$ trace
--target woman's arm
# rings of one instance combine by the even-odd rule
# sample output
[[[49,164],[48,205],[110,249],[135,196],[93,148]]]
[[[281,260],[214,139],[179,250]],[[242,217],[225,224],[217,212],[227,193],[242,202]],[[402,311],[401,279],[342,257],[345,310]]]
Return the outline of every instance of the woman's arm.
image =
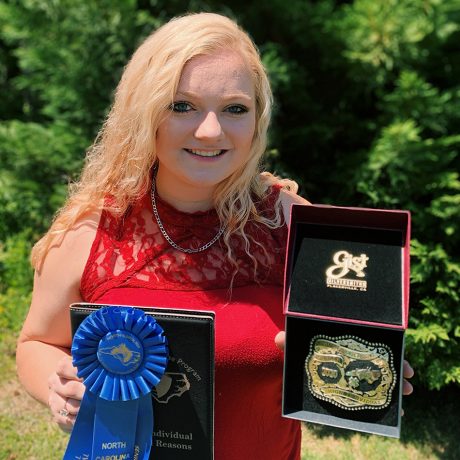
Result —
[[[83,393],[82,385],[78,380],[70,359],[71,332],[70,328],[69,307],[71,303],[81,301],[80,288],[80,281],[97,228],[99,215],[92,215],[81,220],[73,229],[69,230],[61,241],[50,249],[40,270],[36,271],[31,305],[18,341],[17,354],[17,367],[19,379],[30,394],[41,402],[50,406],[57,422],[64,428],[72,421],[72,417],[57,416],[60,409],[67,409],[72,415],[80,405],[72,400],[80,400]]]

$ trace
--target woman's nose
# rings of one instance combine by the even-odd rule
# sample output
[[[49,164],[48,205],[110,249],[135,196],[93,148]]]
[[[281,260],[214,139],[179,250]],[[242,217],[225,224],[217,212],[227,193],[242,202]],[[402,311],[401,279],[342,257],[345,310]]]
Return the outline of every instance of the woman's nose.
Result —
[[[215,112],[209,111],[201,121],[195,132],[195,137],[199,139],[214,139],[219,138],[223,135],[222,127],[217,116]]]

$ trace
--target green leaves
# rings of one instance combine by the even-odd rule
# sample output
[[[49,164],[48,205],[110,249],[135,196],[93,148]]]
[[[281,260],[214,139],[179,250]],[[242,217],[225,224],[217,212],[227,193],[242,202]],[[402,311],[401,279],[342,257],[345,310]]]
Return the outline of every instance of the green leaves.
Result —
[[[80,130],[63,124],[45,125],[15,121],[0,123],[0,240],[4,241],[9,236],[25,229],[31,229],[35,238],[45,231],[57,207],[62,205],[67,192],[68,183],[76,177],[82,165],[85,147],[88,142],[83,136]]]
[[[446,108],[450,108],[450,104],[455,104],[454,100],[457,99],[457,90],[441,91],[436,87],[427,82],[416,71],[403,70],[399,76],[395,83],[395,89],[389,94],[384,96],[382,105],[389,118],[394,118],[403,120],[408,119],[414,120],[420,128],[434,135],[444,134],[448,132],[449,128],[450,119],[452,115]]]
[[[29,263],[29,255],[32,247],[30,230],[24,230],[24,231],[9,237],[0,245],[0,330],[7,329],[15,331],[19,330],[24,320],[31,298],[31,288],[33,274],[32,269]]]
[[[135,2],[102,0],[97,2],[74,2],[69,0],[37,1],[3,3],[0,9],[0,24],[4,25],[2,37],[12,48],[21,72],[13,81],[15,88],[30,105],[30,117],[48,120],[58,120],[81,127],[88,137],[93,137],[99,128],[110,102],[111,92],[116,86],[123,68],[142,36],[160,24],[157,20],[137,11]]]

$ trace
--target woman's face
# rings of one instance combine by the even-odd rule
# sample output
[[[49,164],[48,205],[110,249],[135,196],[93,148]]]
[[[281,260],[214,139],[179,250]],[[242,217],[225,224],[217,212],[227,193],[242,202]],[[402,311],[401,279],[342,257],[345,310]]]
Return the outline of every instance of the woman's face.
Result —
[[[215,187],[240,167],[248,159],[256,126],[255,103],[255,90],[251,75],[240,55],[230,50],[225,50],[212,55],[202,55],[194,57],[185,65],[174,100],[167,117],[158,127],[156,147],[159,164],[157,179],[157,185],[160,195],[166,199],[171,196],[173,202],[178,199],[203,201],[210,198]]]

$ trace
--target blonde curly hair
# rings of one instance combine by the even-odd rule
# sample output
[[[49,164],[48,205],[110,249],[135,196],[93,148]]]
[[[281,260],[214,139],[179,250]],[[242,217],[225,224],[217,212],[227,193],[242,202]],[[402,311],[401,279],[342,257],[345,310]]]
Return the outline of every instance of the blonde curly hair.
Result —
[[[230,176],[217,185],[213,199],[215,208],[225,229],[223,237],[229,259],[234,262],[230,242],[231,235],[239,233],[245,240],[249,256],[249,241],[244,232],[245,224],[251,219],[273,228],[279,227],[282,222],[281,207],[277,204],[274,219],[269,219],[258,214],[254,202],[261,198],[271,184],[278,182],[285,188],[297,191],[297,184],[292,181],[279,179],[267,172],[261,174],[260,163],[265,151],[272,104],[272,95],[267,75],[255,45],[247,34],[233,21],[227,17],[211,13],[197,13],[174,18],[151,34],[137,49],[126,67],[116,91],[113,105],[102,128],[87,153],[86,162],[79,181],[71,185],[67,201],[57,214],[49,230],[33,248],[31,260],[35,269],[42,264],[51,246],[81,219],[87,212],[108,208],[106,197],[111,196],[109,212],[122,216],[131,204],[146,194],[151,180],[150,173],[157,160],[155,142],[157,130],[174,98],[184,66],[193,56],[213,54],[218,51],[230,49],[240,54],[250,70],[254,83],[256,99],[256,129],[250,153],[246,162]],[[258,262],[253,258],[256,267]]]

